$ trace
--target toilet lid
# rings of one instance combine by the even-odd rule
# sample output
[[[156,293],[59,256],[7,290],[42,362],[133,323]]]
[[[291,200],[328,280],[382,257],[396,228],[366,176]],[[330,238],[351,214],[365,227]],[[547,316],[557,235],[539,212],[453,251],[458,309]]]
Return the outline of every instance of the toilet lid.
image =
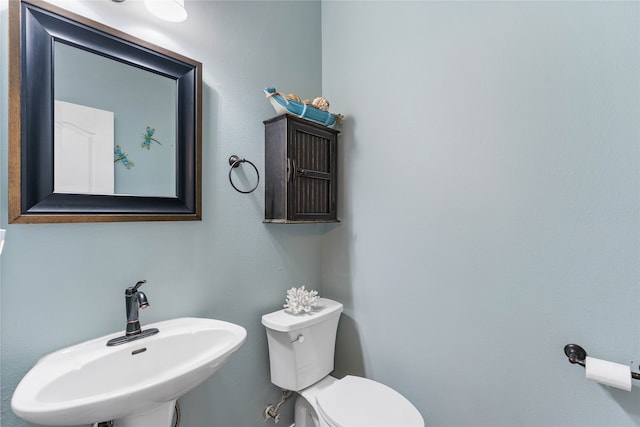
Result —
[[[355,427],[359,426],[374,427],[424,427],[424,420],[416,408],[401,394],[387,386],[369,379],[353,376],[347,376],[316,395],[316,399],[320,414],[327,422],[337,427]]]

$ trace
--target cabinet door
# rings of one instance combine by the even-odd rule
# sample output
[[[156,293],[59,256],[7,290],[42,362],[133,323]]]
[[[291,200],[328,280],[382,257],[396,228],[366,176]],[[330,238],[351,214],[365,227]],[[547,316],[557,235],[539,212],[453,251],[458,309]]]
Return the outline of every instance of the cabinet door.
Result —
[[[289,130],[288,165],[291,176],[288,198],[288,205],[289,219],[302,221],[307,220],[319,220],[324,221],[336,219],[337,191],[337,143],[336,132],[328,129],[319,129],[318,127],[296,121],[291,123]]]

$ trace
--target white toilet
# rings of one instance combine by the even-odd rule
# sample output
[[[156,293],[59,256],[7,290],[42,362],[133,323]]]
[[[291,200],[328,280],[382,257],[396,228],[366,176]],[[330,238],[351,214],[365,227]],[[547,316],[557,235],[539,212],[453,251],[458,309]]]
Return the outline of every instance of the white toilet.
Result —
[[[334,367],[335,340],[339,318],[343,308],[342,304],[325,298],[319,298],[315,308],[309,313],[293,315],[282,310],[263,315],[262,322],[267,332],[272,383],[284,389],[298,392],[299,396],[295,404],[295,427],[424,427],[424,420],[416,408],[402,395],[387,386],[365,378],[354,376],[347,376],[339,380],[329,375]]]

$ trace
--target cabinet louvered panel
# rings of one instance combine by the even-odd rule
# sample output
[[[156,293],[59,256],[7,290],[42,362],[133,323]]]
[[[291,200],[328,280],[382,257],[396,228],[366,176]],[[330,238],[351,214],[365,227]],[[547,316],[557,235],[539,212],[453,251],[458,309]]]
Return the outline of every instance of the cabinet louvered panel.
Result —
[[[298,222],[337,222],[337,131],[291,115],[284,115],[265,121],[265,222],[293,223]]]
[[[326,138],[297,129],[295,137],[293,141],[296,146],[293,151],[294,157],[295,172],[294,189],[295,213],[299,215],[310,214],[329,214],[331,210],[330,190],[331,178],[330,162],[331,140]]]

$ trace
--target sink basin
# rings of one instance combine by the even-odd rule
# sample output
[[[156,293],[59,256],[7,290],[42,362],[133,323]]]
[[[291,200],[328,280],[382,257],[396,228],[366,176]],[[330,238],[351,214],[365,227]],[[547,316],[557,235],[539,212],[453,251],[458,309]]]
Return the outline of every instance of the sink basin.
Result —
[[[11,402],[13,411],[20,417],[30,422],[45,425],[69,425],[90,424],[103,421],[118,420],[118,426],[170,426],[175,400],[204,381],[225,363],[246,339],[246,331],[243,327],[224,321],[200,318],[179,318],[148,325],[144,328],[159,328],[159,333],[149,337],[110,347],[105,344],[109,339],[121,336],[122,332],[89,341],[54,352],[40,359],[17,386]]]

